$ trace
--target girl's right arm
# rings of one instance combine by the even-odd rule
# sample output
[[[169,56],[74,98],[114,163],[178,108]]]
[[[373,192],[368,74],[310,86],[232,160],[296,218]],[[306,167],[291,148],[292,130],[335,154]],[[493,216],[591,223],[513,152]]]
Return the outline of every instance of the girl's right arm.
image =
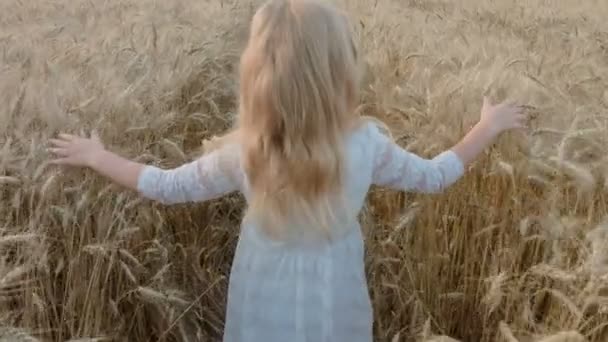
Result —
[[[449,150],[444,152],[432,159],[425,159],[408,152],[379,132],[374,132],[375,148],[374,171],[372,180],[374,184],[402,190],[411,190],[426,193],[438,193],[457,181],[463,174],[466,167],[504,131],[516,128],[522,128],[525,118],[519,106],[500,104],[495,107],[485,97],[480,120],[464,138]]]
[[[526,119],[526,115],[522,113],[522,107],[503,103],[495,106],[493,106],[488,98],[484,97],[480,120],[463,139],[452,148],[452,149],[459,157],[465,165],[469,165],[484,150],[491,145],[500,134],[507,130],[524,128],[524,124]]]
[[[138,191],[145,197],[166,204],[201,201],[212,199],[231,192],[237,191],[241,185],[238,150],[229,145],[211,152],[196,160],[173,169],[161,169],[154,166],[141,164],[124,158],[105,149],[97,136],[93,135],[90,139],[76,136],[62,134],[59,138],[50,140],[53,146],[50,151],[59,157],[52,162],[56,164],[84,167],[88,167],[103,176],[124,187]]]

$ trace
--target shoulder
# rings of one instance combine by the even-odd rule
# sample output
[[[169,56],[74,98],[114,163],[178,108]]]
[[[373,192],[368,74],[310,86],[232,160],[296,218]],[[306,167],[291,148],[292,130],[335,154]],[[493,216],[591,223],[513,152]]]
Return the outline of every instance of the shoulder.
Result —
[[[375,146],[380,143],[380,144],[392,141],[392,135],[390,130],[386,124],[377,118],[365,116],[360,118],[352,133],[352,135],[356,140],[365,142],[369,146]]]
[[[221,136],[215,136],[202,142],[203,143],[201,157],[203,159],[212,159],[214,160],[223,166],[233,168],[235,168],[240,165],[242,146],[240,137],[240,133],[237,129]]]
[[[393,140],[389,129],[383,122],[375,118],[367,117],[361,117],[354,128],[349,135],[346,146],[348,157],[357,163],[357,168],[363,168],[368,167],[362,165],[368,165],[373,166],[377,164],[379,159],[386,154],[387,149],[390,147]]]
[[[202,146],[204,154],[208,154],[212,153],[216,151],[232,151],[239,150],[240,142],[241,138],[241,134],[239,130],[235,130],[221,136],[214,136],[209,139],[204,140]]]
[[[221,136],[217,136],[204,140],[200,150],[198,152],[197,160],[200,168],[207,170],[214,170],[214,172],[220,172],[227,175],[240,176],[241,167],[241,152],[242,150],[238,132],[234,131]]]

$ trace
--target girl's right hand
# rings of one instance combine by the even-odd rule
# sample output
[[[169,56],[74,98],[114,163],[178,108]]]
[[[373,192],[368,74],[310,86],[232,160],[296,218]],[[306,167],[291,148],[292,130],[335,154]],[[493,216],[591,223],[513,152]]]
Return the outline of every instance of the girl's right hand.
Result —
[[[525,127],[526,114],[522,113],[523,108],[517,105],[506,103],[502,103],[494,106],[487,97],[484,97],[483,106],[481,112],[480,124],[494,134],[497,135],[505,131],[513,129],[520,129]]]
[[[105,151],[104,147],[96,133],[92,133],[91,138],[85,138],[67,134],[60,134],[58,139],[50,139],[52,146],[48,151],[59,157],[51,162],[54,164],[58,164],[85,167],[94,167],[95,162],[100,155]]]

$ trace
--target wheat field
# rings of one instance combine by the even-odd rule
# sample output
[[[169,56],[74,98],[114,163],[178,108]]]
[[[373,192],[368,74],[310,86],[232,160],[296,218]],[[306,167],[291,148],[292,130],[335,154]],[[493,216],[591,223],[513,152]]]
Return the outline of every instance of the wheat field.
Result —
[[[400,144],[428,158],[454,144],[478,118],[483,92],[497,101],[509,99],[526,104],[531,118],[528,131],[507,133],[470,168],[464,178],[442,195],[416,195],[373,188],[362,216],[367,246],[367,271],[375,315],[376,341],[553,341],[608,341],[608,87],[608,2],[601,0],[426,0],[341,0],[357,28],[366,67],[360,111],[386,120]],[[228,129],[236,113],[236,63],[247,34],[248,22],[260,1],[230,0],[126,0],[104,1],[72,0],[0,0],[0,281],[0,341],[217,341],[221,339],[227,281],[244,201],[238,194],[204,204],[165,207],[145,200],[87,171],[48,166],[47,141],[54,133],[98,129],[106,146],[122,155],[164,167],[174,167],[200,154],[203,141]]]

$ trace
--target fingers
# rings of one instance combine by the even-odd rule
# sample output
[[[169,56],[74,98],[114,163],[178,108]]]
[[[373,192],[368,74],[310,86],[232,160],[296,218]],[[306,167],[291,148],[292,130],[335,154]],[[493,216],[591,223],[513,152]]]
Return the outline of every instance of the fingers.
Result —
[[[79,136],[71,134],[62,133],[58,135],[59,138],[66,141],[73,141],[80,138],[81,137],[85,137],[87,136],[83,130],[82,129]],[[92,131],[90,135],[90,139],[99,140],[99,136],[98,131],[94,129]]]
[[[66,165],[70,163],[68,158],[58,158],[53,160],[52,161],[51,159],[50,164],[55,165]]]
[[[502,112],[506,114],[517,115],[521,115],[524,110],[524,109],[521,105],[513,104],[503,104],[502,110],[505,112]]]
[[[57,165],[82,166],[83,165],[78,156],[80,152],[81,143],[86,145],[88,139],[75,135],[62,133],[58,135],[58,137],[53,139],[49,139],[49,146],[46,151],[55,156],[55,158],[49,162],[50,164]],[[99,138],[96,132],[92,132],[90,140],[98,140]]]
[[[64,157],[69,155],[69,153],[67,149],[65,148],[48,148],[47,150],[51,153],[55,154],[55,155]]]
[[[522,107],[518,105],[514,105],[511,109],[513,113],[514,114],[518,116],[523,115],[525,114],[522,114],[523,110]]]
[[[77,136],[69,134],[62,134],[64,133],[60,134],[57,136],[61,139],[69,142],[73,141],[78,138]]]
[[[50,143],[55,147],[65,148],[69,146],[69,142],[65,140],[55,139],[49,139]]]
[[[47,150],[48,152],[61,157],[66,157],[70,154],[68,149],[71,144],[72,144],[72,140],[66,140],[71,138],[72,137],[68,136],[61,134],[63,135],[59,135],[64,139],[50,139],[49,141],[51,145]]]
[[[94,129],[95,130],[92,130],[90,137],[93,140],[97,142],[100,142],[101,141],[99,135],[98,131]]]
[[[515,117],[514,124],[514,128],[519,129],[525,129],[527,126],[527,122],[528,116],[525,114],[518,113]]]

